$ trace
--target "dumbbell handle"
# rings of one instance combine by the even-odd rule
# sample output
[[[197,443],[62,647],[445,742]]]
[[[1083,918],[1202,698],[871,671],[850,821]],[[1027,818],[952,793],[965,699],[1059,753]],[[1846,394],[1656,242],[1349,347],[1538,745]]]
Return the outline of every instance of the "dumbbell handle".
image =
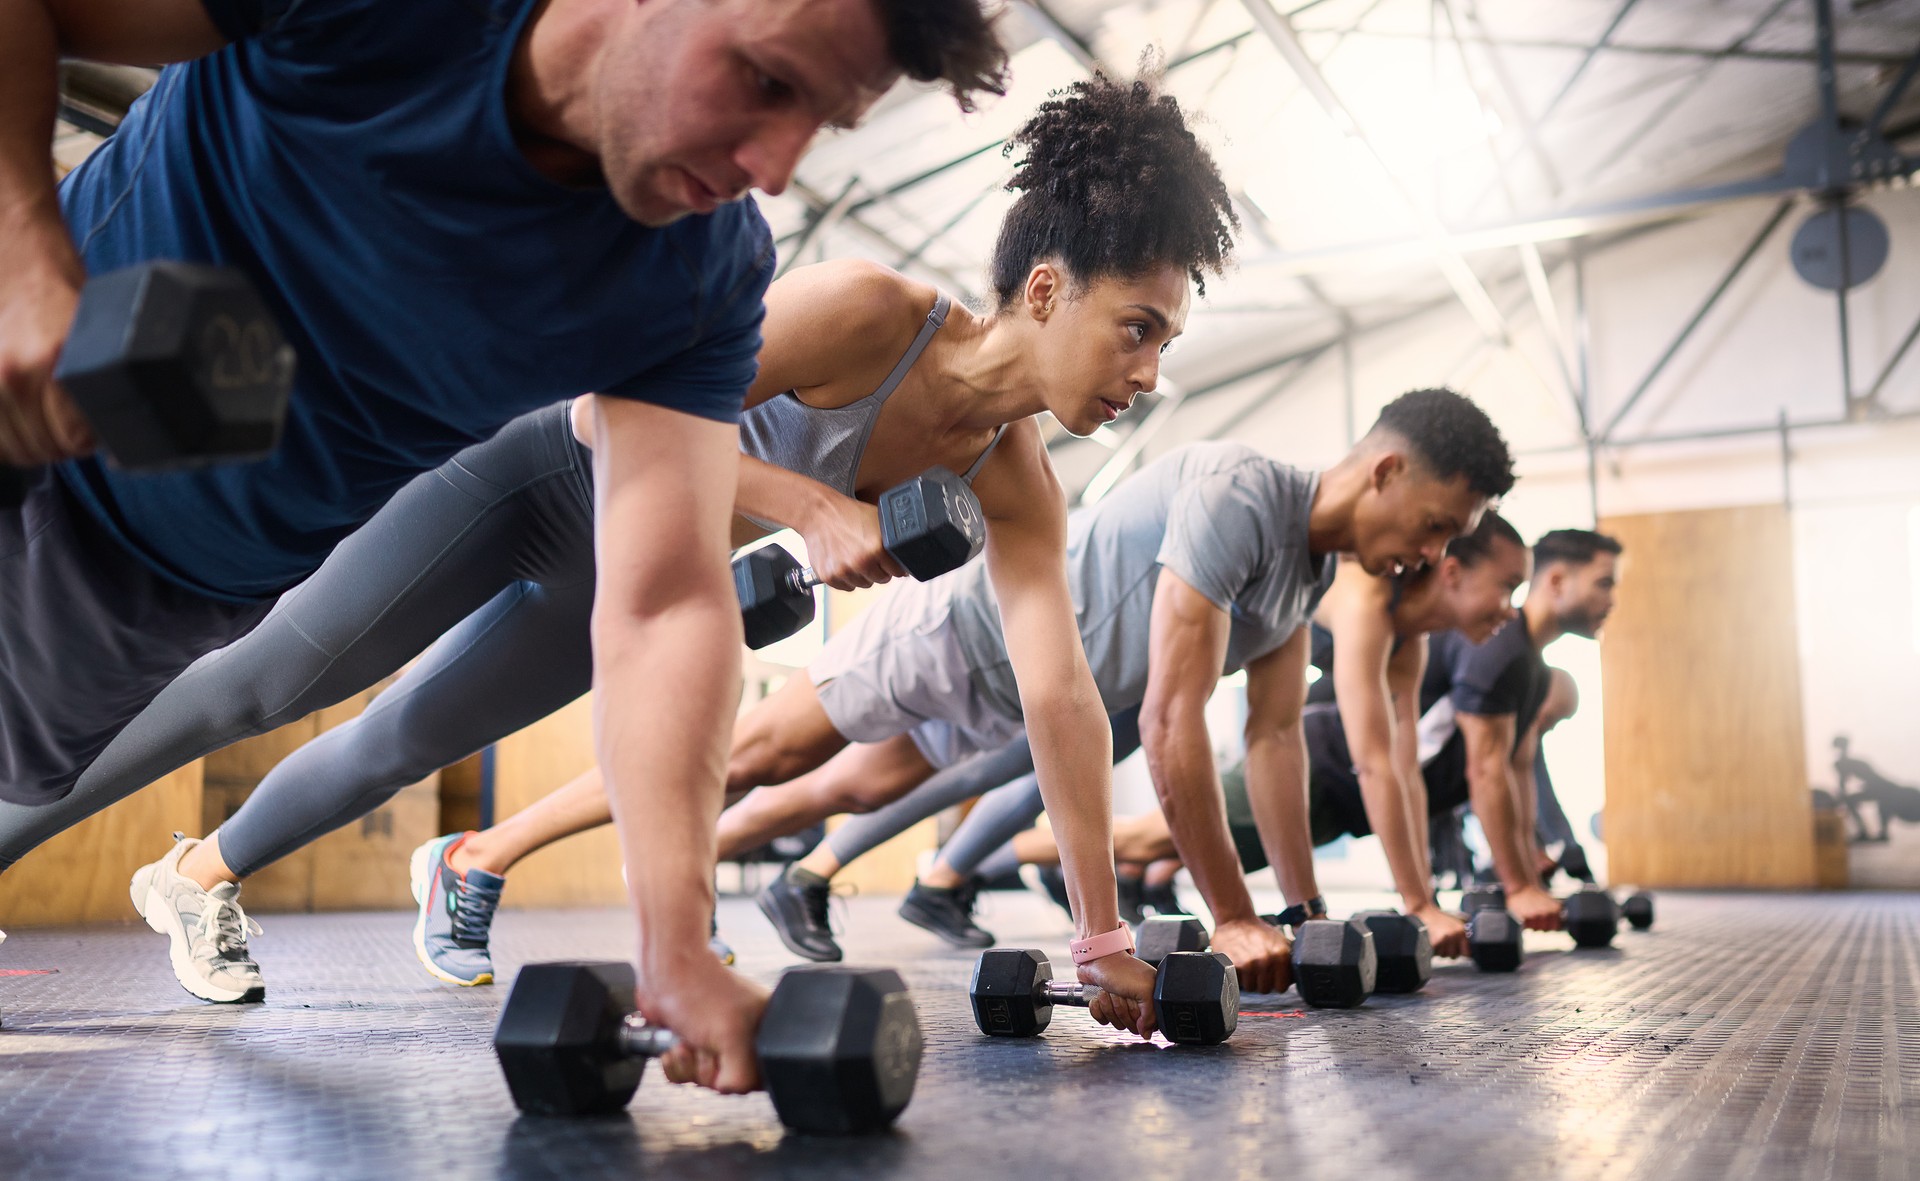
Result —
[[[659,1026],[649,1025],[636,1015],[630,1015],[623,1022],[619,1031],[617,1044],[623,1054],[630,1057],[656,1058],[665,1055],[677,1046],[678,1040],[674,1032]]]
[[[1036,989],[1036,997],[1055,1005],[1085,1008],[1090,1007],[1093,996],[1102,991],[1094,986],[1049,979]]]
[[[787,576],[787,583],[796,593],[803,594],[809,593],[814,588],[822,584],[825,580],[816,574],[811,566],[790,572]]]

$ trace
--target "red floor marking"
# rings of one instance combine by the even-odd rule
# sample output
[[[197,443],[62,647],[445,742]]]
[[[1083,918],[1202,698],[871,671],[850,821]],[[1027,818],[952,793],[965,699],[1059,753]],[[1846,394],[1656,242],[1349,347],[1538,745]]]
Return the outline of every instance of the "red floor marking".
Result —
[[[0,977],[12,977],[54,974],[59,970],[49,969],[0,969]]]
[[[1259,1017],[1304,1019],[1306,1015],[1305,1010],[1295,1010],[1291,1011],[1267,1012],[1257,1012],[1243,1011],[1238,1015],[1242,1017]]]

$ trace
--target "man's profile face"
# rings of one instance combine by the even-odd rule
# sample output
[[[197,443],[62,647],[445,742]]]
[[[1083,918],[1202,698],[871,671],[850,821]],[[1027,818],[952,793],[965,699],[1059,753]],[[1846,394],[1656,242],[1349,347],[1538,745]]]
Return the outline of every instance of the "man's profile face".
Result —
[[[1589,638],[1595,638],[1614,606],[1618,567],[1616,555],[1601,552],[1583,566],[1562,565],[1559,572],[1560,583],[1553,606],[1563,632]]]
[[[1355,557],[1370,576],[1392,575],[1397,569],[1438,565],[1450,540],[1474,529],[1487,506],[1487,498],[1471,489],[1463,475],[1440,480],[1415,461],[1391,454],[1376,462],[1371,483],[1355,510]]]
[[[614,15],[592,84],[595,148],[607,186],[626,214],[655,227],[741,198],[754,188],[774,196],[786,189],[800,158],[822,126],[852,126],[900,76],[887,52],[885,34],[871,0],[625,0]]]

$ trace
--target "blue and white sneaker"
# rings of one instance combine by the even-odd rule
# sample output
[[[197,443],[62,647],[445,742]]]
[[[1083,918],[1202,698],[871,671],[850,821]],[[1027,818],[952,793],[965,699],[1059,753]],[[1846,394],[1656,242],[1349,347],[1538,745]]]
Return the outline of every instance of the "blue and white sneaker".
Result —
[[[410,875],[413,895],[419,905],[412,937],[417,955],[430,974],[444,982],[465,986],[490,984],[495,980],[489,950],[490,929],[506,879],[475,867],[458,876],[448,863],[448,854],[471,834],[462,832],[430,840],[415,850],[410,859]]]

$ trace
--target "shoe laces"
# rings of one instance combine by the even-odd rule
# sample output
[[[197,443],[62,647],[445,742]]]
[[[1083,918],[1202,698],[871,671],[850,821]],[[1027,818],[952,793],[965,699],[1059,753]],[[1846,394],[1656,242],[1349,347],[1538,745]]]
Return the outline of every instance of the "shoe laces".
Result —
[[[456,941],[465,945],[484,947],[488,946],[491,924],[499,903],[499,894],[489,890],[474,889],[466,880],[460,879],[456,887],[457,900],[450,916],[451,933]]]
[[[210,895],[195,925],[197,937],[213,948],[217,958],[238,962],[251,962],[245,953],[248,937],[264,933],[258,923],[247,916],[237,899],[220,899]]]
[[[981,880],[977,877],[969,877],[963,884],[953,889],[952,897],[955,904],[970,923],[975,918],[981,892]]]
[[[831,881],[824,887],[803,887],[799,888],[808,923],[835,936],[843,934],[846,926],[847,910],[845,900],[859,893],[858,885]]]

